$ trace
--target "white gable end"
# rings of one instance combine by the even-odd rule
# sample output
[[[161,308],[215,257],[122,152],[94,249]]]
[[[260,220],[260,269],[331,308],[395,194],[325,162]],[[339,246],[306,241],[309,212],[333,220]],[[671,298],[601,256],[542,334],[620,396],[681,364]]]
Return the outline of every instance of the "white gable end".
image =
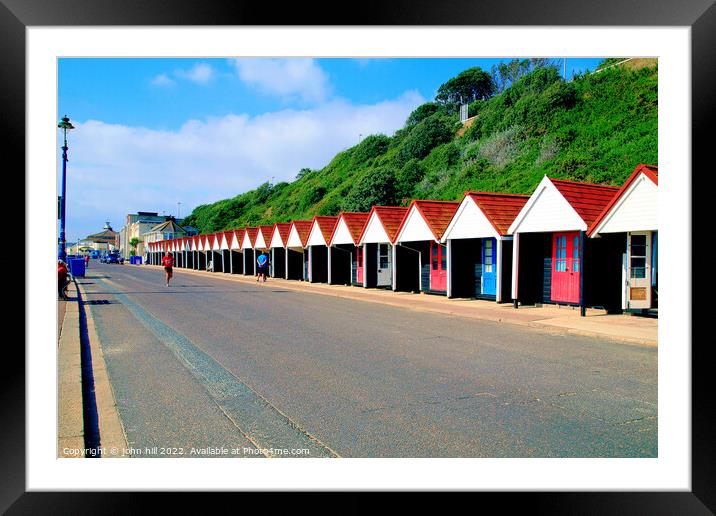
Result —
[[[303,246],[300,239],[298,232],[295,226],[292,225],[288,237],[286,246],[294,248],[302,248]]]
[[[267,246],[262,230],[259,230],[255,241],[255,247],[258,249],[265,249]]]
[[[415,206],[413,206],[410,210],[403,226],[396,240],[398,242],[412,242],[417,241],[436,240],[428,224]]]
[[[461,203],[442,238],[442,242],[446,242],[449,239],[491,238],[500,238],[500,236],[485,215],[472,198],[466,196]]]
[[[361,240],[360,244],[369,243],[390,243],[390,240],[376,212],[373,212],[370,217],[366,226],[365,231]]]
[[[273,232],[269,246],[272,248],[277,247],[284,247],[284,244],[279,231],[278,227],[276,227]]]
[[[241,247],[244,248],[253,248],[252,244],[251,244],[248,232],[245,232],[244,235]]]
[[[222,234],[221,239],[221,243],[220,248],[223,250],[228,250],[229,248],[229,243],[227,242],[226,235],[224,234]]]
[[[314,221],[307,241],[307,246],[322,245],[327,245],[324,237],[317,221]]]
[[[619,200],[610,210],[596,229],[596,233],[610,233],[636,231],[656,231],[658,227],[658,188],[656,184],[643,174],[640,175],[621,196]]]
[[[238,249],[240,248],[240,244],[237,237],[236,233],[232,233],[231,241],[230,246],[231,249]]]
[[[347,225],[342,217],[341,217],[338,222],[330,245],[349,244],[354,244],[353,239]]]
[[[572,231],[587,230],[586,224],[547,177],[545,177],[525,205],[509,229],[509,233]]]

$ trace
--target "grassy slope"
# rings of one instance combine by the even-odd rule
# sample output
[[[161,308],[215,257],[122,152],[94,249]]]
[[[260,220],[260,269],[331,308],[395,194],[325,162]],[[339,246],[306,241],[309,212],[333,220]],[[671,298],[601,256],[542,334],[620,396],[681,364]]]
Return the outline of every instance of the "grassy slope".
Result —
[[[405,148],[418,126],[405,127],[389,138],[366,138],[358,145],[340,153],[323,169],[306,173],[291,183],[266,184],[235,197],[195,208],[186,221],[203,232],[326,215],[337,214],[354,186],[379,167],[389,169],[399,177],[410,177],[409,187],[396,198],[396,203],[406,202],[411,198],[460,199],[466,190],[475,190],[530,193],[546,173],[554,177],[617,185],[624,181],[639,162],[657,164],[657,67],[638,68],[618,66],[576,78],[566,84],[550,70],[535,71],[492,99],[470,105],[470,116],[476,115],[475,122],[460,136],[455,135],[450,142],[435,146],[423,159],[406,159]],[[456,116],[438,112],[435,116],[451,127],[458,127]]]

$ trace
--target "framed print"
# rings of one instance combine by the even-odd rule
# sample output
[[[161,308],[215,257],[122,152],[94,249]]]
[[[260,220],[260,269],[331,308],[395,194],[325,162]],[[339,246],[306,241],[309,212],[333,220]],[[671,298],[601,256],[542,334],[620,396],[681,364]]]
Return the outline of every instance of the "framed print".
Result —
[[[693,228],[702,225],[691,188],[706,179],[705,144],[713,113],[715,7],[708,1],[625,4],[504,2],[487,7],[468,2],[365,4],[346,20],[304,6],[279,9],[230,2],[123,5],[108,2],[3,0],[0,12],[4,34],[4,142],[25,167],[26,349],[4,377],[2,508],[10,514],[45,511],[98,512],[112,499],[133,508],[129,495],[77,496],[74,491],[386,491],[529,491],[526,504],[548,513],[633,511],[661,514],[714,511],[707,345],[692,346],[694,313],[708,305],[692,298]],[[47,320],[67,320],[69,309],[80,328],[74,356],[52,346]],[[49,259],[57,255],[76,284],[60,316]],[[489,343],[461,356],[471,333],[453,322],[480,313],[493,324],[478,337]],[[600,318],[624,314],[626,337],[597,337]],[[616,65],[642,71],[588,91]],[[290,301],[315,283],[316,308]],[[460,80],[486,85],[484,92],[459,90]],[[550,83],[529,95],[513,85]],[[626,224],[648,212],[655,221],[632,227]],[[405,299],[419,316],[402,316],[399,301]],[[606,175],[615,162],[625,168],[617,180]],[[196,310],[196,298],[211,306],[212,317]],[[552,315],[547,323],[530,318],[536,309]],[[73,213],[65,237],[65,200]],[[602,94],[578,112],[571,106]]]

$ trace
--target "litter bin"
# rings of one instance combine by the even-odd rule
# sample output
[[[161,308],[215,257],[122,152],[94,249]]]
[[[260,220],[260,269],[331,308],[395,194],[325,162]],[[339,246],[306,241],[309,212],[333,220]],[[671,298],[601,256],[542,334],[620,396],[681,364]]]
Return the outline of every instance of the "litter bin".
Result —
[[[85,277],[85,263],[84,259],[80,258],[74,258],[69,260],[69,266],[70,272],[73,277]]]
[[[134,258],[136,258],[135,262],[137,265],[141,265],[143,260],[142,256],[137,256]]]
[[[130,256],[130,264],[135,264],[136,260],[136,256]]]

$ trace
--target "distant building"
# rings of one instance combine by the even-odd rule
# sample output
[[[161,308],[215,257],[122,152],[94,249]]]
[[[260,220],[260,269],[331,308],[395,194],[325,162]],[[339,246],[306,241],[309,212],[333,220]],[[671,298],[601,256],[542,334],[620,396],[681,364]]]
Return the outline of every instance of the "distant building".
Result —
[[[100,251],[106,251],[115,250],[119,244],[119,235],[112,228],[109,221],[107,221],[102,231],[96,234],[88,235],[85,239],[81,240],[76,244],[79,251],[95,250]]]
[[[136,254],[142,256],[145,252],[145,235],[158,225],[169,220],[175,220],[171,215],[160,215],[156,212],[140,211],[134,214],[128,214],[126,218],[126,222],[119,232],[119,249],[123,256],[130,256],[130,252],[134,249],[130,245],[130,241],[135,237],[141,240],[136,249]],[[181,218],[176,222],[181,224]]]
[[[156,225],[147,232],[144,236],[144,242],[145,244],[157,242],[165,240],[171,240],[189,235],[188,234],[187,230],[181,226],[172,218],[170,219],[162,223]]]

